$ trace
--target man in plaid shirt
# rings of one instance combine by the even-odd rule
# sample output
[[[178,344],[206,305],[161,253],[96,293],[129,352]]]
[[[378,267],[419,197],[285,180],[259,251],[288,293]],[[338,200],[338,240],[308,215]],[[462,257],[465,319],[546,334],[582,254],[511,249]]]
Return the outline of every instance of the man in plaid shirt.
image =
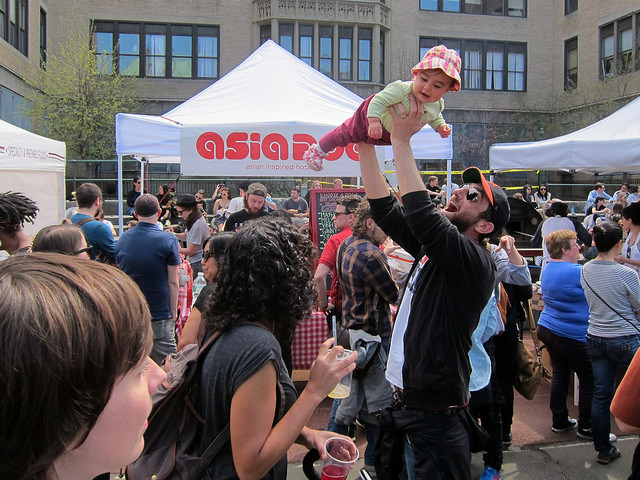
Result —
[[[357,368],[353,377],[351,395],[340,402],[335,421],[338,428],[351,424],[357,415],[364,426],[368,443],[365,453],[365,468],[374,473],[374,448],[377,426],[376,412],[392,404],[393,390],[384,376],[391,329],[390,303],[395,303],[398,298],[398,289],[392,278],[386,256],[379,246],[388,238],[372,218],[369,204],[365,199],[357,209],[351,226],[353,234],[342,242],[338,255],[338,271],[343,297],[343,318],[342,325],[349,333],[350,348],[358,352]]]

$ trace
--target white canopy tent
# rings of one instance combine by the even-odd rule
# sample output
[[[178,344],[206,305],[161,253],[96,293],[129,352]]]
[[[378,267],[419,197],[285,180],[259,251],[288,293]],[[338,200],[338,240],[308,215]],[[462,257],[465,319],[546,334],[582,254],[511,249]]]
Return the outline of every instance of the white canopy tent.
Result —
[[[119,195],[122,199],[121,174],[122,155],[131,155],[158,163],[180,163],[183,175],[237,176],[253,178],[262,176],[295,177],[360,176],[356,153],[347,148],[336,161],[326,161],[324,171],[314,172],[302,162],[302,155],[309,145],[351,116],[361,102],[361,98],[269,40],[262,45],[240,65],[206,89],[162,116],[120,114],[116,115],[116,149],[119,160]],[[452,158],[451,138],[443,139],[427,125],[411,140],[416,158]],[[391,147],[380,149],[381,163],[392,155]]]
[[[495,171],[518,169],[561,170],[600,174],[620,172],[633,173],[640,173],[640,97],[607,117],[589,126],[566,135],[546,140],[534,142],[496,144],[490,147],[489,156],[490,168]]]
[[[48,225],[61,223],[65,213],[65,173],[66,151],[65,143],[37,135],[8,123],[0,120],[0,192],[10,191],[23,193],[37,204],[40,209],[33,225],[29,223],[24,224],[24,232],[30,235],[34,234],[41,228]]]

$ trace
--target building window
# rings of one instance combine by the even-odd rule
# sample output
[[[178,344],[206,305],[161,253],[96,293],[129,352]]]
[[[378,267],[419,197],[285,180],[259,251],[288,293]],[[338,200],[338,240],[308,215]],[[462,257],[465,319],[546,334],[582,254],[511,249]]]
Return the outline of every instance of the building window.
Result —
[[[218,74],[218,53],[219,49],[217,31],[217,27],[209,27],[199,26],[197,30],[197,76],[200,78],[215,78]]]
[[[212,26],[132,23],[103,21],[95,21],[93,39],[98,68],[101,73],[108,74],[114,71],[127,75],[154,78],[217,78],[219,74],[219,27]]]
[[[279,32],[280,36],[279,41],[280,46],[289,52],[293,54],[293,40],[294,28],[293,24],[279,24]]]
[[[137,24],[120,24],[119,39],[119,73],[132,76],[140,76],[140,26]]]
[[[566,91],[577,87],[578,83],[578,46],[577,37],[575,37],[565,42],[565,76],[564,87]]]
[[[310,66],[313,66],[313,25],[299,25],[299,58]]]
[[[420,37],[420,57],[424,56],[428,49],[436,45],[442,44],[457,51],[462,58],[462,89],[471,90],[490,90],[518,92],[526,91],[527,56],[526,51],[527,47],[526,43],[510,42],[491,42],[479,40],[463,40],[447,38]]]
[[[261,45],[271,38],[271,26],[272,25],[269,24],[265,25],[261,25],[260,28],[260,43]]]
[[[45,10],[41,8],[40,11],[40,64],[41,68],[45,68],[46,63],[47,43],[47,14]]]
[[[565,15],[567,15],[573,12],[578,10],[578,0],[565,0]]]
[[[166,77],[167,44],[166,30],[163,25],[148,25],[146,29],[145,42],[145,72],[147,77]]]
[[[522,17],[526,17],[525,0],[419,0],[420,10],[430,11],[451,12],[456,12],[468,14],[497,15],[503,16]]]
[[[0,0],[0,37],[23,54],[24,56],[28,56],[28,0]]]
[[[617,51],[617,64],[618,62],[617,71],[620,73],[628,73],[633,71],[633,41],[632,18],[629,17],[618,22],[617,42],[618,46]]]
[[[353,37],[353,29],[350,27],[339,27],[339,44],[338,79],[339,80],[347,81],[352,79]]]
[[[358,28],[358,80],[370,82],[371,78],[372,66],[371,62],[372,56],[372,29],[368,28]]]
[[[332,78],[333,50],[333,27],[327,26],[319,26],[319,71]]]
[[[380,62],[379,66],[380,74],[379,82],[383,84],[385,83],[385,33],[380,31]]]

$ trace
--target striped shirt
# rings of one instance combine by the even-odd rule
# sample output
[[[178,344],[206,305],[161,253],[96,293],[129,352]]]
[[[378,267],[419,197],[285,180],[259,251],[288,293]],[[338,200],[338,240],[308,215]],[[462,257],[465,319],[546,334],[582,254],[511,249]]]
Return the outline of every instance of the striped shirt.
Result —
[[[640,332],[629,323],[630,320],[640,330],[640,318],[638,314],[640,307],[640,281],[635,271],[623,265],[610,261],[593,260],[584,265],[582,271],[581,282],[589,307],[589,325],[587,333],[594,336],[608,338],[630,335],[638,335]],[[594,290],[606,302],[608,306],[595,294]]]

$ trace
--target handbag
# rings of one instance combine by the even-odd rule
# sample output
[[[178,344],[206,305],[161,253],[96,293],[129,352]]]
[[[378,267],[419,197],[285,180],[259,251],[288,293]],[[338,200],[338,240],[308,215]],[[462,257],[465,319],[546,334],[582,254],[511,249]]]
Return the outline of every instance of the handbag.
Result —
[[[522,396],[528,400],[533,400],[542,379],[545,378],[551,379],[551,376],[542,362],[542,347],[538,347],[538,340],[536,328],[536,322],[532,312],[530,300],[527,300],[527,310],[532,338],[533,339],[536,353],[532,353],[522,339],[518,340],[515,359],[515,368],[513,380],[513,386]]]

